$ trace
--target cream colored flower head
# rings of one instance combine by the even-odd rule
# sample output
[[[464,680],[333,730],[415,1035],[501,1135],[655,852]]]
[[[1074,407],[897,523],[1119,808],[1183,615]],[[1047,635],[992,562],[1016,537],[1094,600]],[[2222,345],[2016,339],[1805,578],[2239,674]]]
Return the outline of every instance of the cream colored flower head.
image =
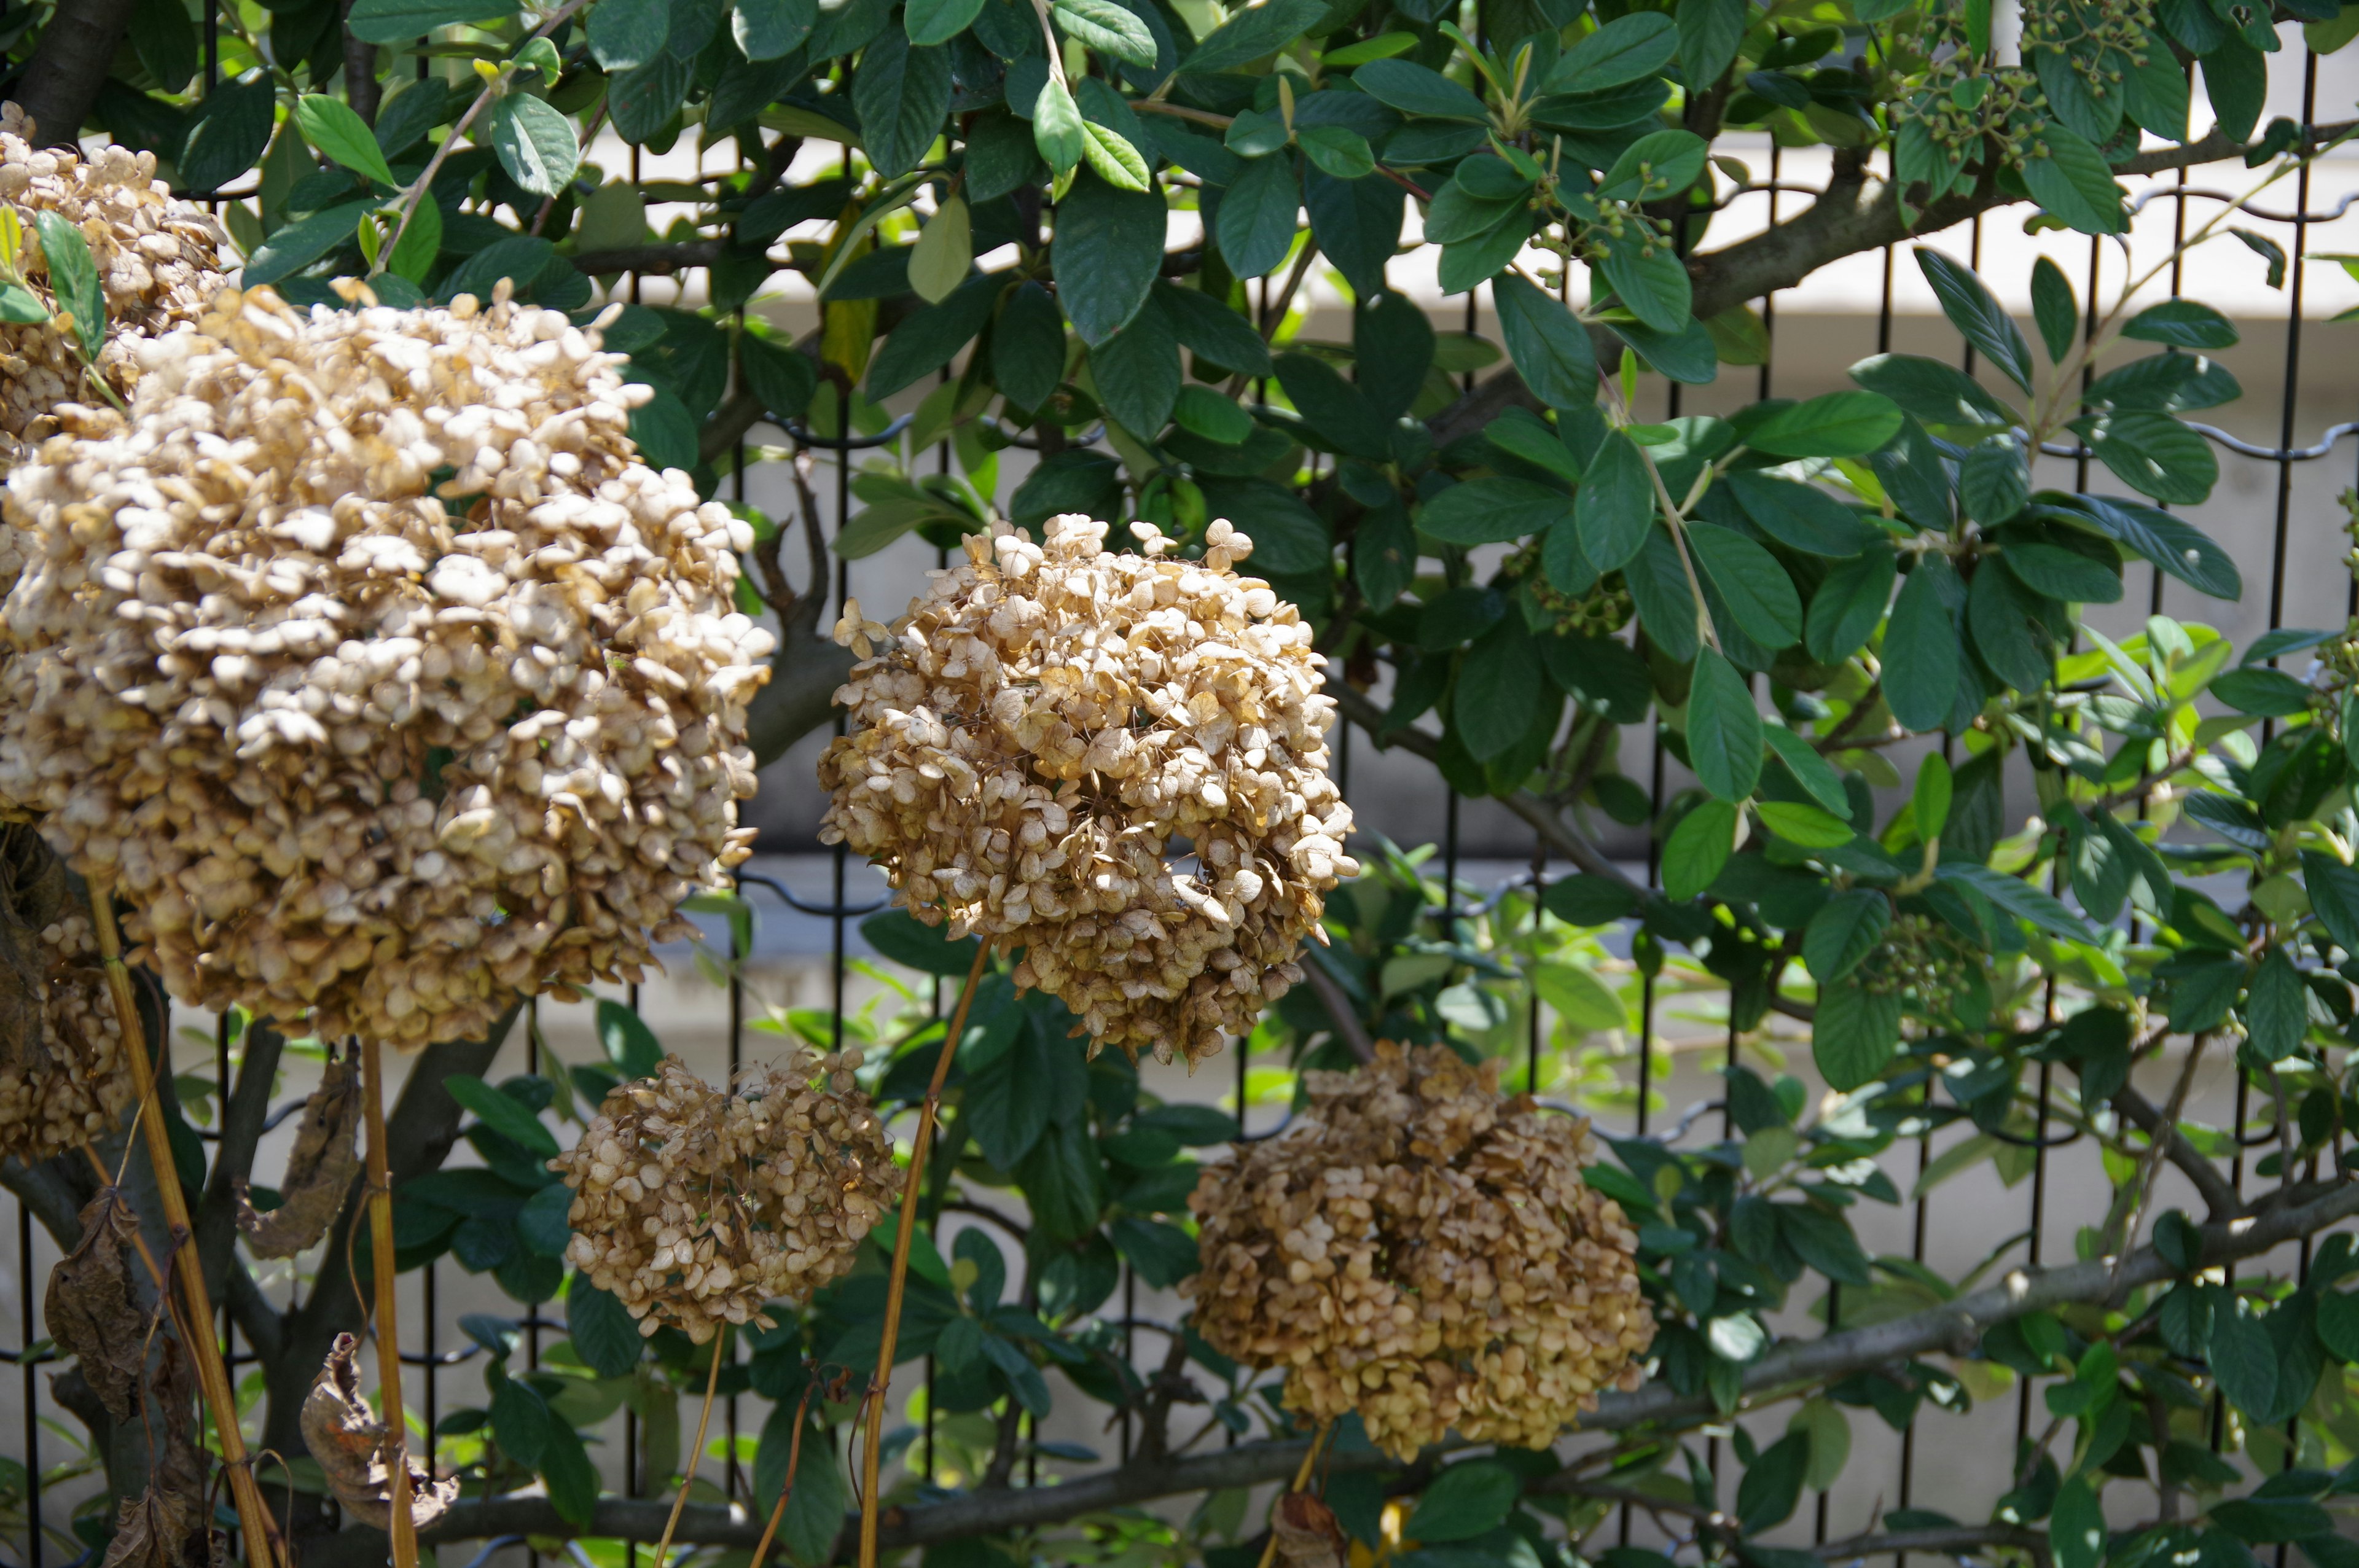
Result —
[[[689,931],[676,909],[748,852],[734,812],[755,785],[744,728],[772,640],[732,603],[745,526],[635,453],[618,360],[560,312],[462,298],[446,309],[292,309],[267,290],[221,292],[200,321],[142,345],[129,417],[76,406],[6,485],[5,520],[23,534],[28,564],[2,608],[11,656],[0,661],[0,798],[33,816],[79,872],[122,893],[137,953],[183,1001],[410,1046],[479,1034],[518,993],[570,994],[596,979],[637,979],[656,943]]]
[[[1096,1048],[1202,1060],[1301,978],[1297,959],[1306,937],[1321,940],[1322,894],[1359,869],[1343,847],[1353,819],[1329,775],[1325,735],[1333,719],[1310,629],[1266,583],[1233,570],[1252,543],[1223,520],[1212,524],[1201,560],[1180,559],[1153,524],[1133,524],[1136,552],[1106,549],[1107,524],[1076,514],[1049,519],[1038,544],[1002,525],[965,541],[965,560],[941,571],[889,630],[848,605],[836,637],[863,656],[836,699],[851,712],[849,730],[821,758],[820,781],[834,794],[821,835],[873,860],[916,917],[1023,954],[1015,979],[1065,1001]]]
[[[15,211],[22,234],[15,265],[27,281],[46,293],[51,284],[35,219],[38,213],[54,212],[77,227],[90,247],[107,306],[109,334],[97,368],[117,393],[127,393],[137,376],[136,344],[197,319],[224,283],[219,223],[202,207],[173,198],[157,174],[156,155],[112,146],[89,152],[37,146],[32,122],[13,103],[0,106],[0,201]],[[0,323],[0,449],[38,441],[56,428],[52,415],[61,403],[95,401],[74,334],[53,320]],[[0,561],[0,579],[14,578],[16,563]]]
[[[1501,1096],[1495,1062],[1471,1067],[1444,1044],[1411,1049],[1381,1042],[1375,1064],[1357,1073],[1307,1073],[1308,1108],[1287,1131],[1206,1168],[1190,1205],[1199,1220],[1201,1271],[1180,1288],[1194,1298],[1193,1326],[1214,1349],[1254,1367],[1287,1368],[1283,1403],[1323,1423],[1357,1411],[1375,1444],[1405,1459],[1454,1430],[1468,1441],[1543,1449],[1607,1388],[1635,1389],[1656,1325],[1636,1270],[1636,1236],[1617,1205],[1583,1184],[1580,1171],[1597,1157],[1586,1121],[1542,1110],[1528,1096]]]
[[[853,1078],[863,1056],[857,1046],[826,1056],[797,1045],[780,1065],[741,1071],[733,1092],[710,1086],[669,1056],[658,1074],[612,1091],[573,1150],[549,1163],[574,1192],[568,1260],[632,1312],[645,1336],[669,1325],[703,1344],[723,1325],[768,1324],[762,1308],[773,1300],[799,1301],[853,1267],[862,1240],[899,1195],[902,1178],[883,1124]]]

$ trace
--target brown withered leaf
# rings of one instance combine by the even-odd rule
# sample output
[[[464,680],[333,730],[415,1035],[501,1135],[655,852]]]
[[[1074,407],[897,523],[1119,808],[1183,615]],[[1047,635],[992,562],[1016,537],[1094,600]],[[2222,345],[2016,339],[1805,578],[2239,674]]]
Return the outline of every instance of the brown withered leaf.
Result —
[[[126,1499],[121,1504],[116,1529],[102,1560],[102,1568],[190,1568],[187,1552],[187,1509],[152,1486],[137,1500]]]
[[[301,1410],[299,1425],[308,1449],[321,1466],[333,1495],[357,1520],[380,1530],[390,1529],[390,1472],[386,1461],[388,1433],[362,1394],[354,1358],[359,1345],[353,1335],[340,1334]],[[421,1530],[441,1516],[457,1498],[461,1480],[456,1476],[437,1482],[412,1465],[408,1467],[413,1523]]]
[[[1343,1568],[1349,1559],[1349,1542],[1336,1515],[1320,1498],[1304,1492],[1288,1492],[1280,1497],[1270,1519],[1279,1562],[1290,1568]]]
[[[349,1053],[343,1059],[331,1059],[321,1083],[307,1101],[277,1207],[266,1214],[254,1210],[245,1182],[238,1183],[236,1221],[255,1255],[266,1258],[290,1258],[320,1240],[341,1208],[360,1165],[357,1140],[363,1109],[358,1059]]]
[[[66,894],[66,869],[36,830],[21,824],[0,827],[0,1066],[26,1074],[51,1065],[43,1029],[46,963],[38,933],[55,919]]]
[[[80,1214],[84,1234],[75,1249],[51,1273],[46,1295],[46,1320],[59,1346],[78,1358],[83,1377],[116,1420],[128,1421],[136,1410],[144,1367],[148,1316],[140,1307],[130,1267],[137,1220],[115,1187],[103,1187]]]

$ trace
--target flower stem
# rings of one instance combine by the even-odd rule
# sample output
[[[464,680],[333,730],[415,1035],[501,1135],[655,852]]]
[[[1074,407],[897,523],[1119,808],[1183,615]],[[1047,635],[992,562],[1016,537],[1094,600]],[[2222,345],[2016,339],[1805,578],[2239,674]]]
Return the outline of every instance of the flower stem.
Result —
[[[1301,1492],[1308,1483],[1320,1454],[1332,1429],[1332,1422],[1326,1422],[1318,1428],[1288,1491],[1291,1493]],[[1285,1493],[1273,1502],[1273,1519],[1269,1536],[1259,1562],[1259,1568],[1272,1568],[1277,1550],[1276,1510],[1283,1503]]]
[[[928,1153],[946,1079],[980,979],[993,950],[990,942],[982,940],[942,1044],[922,1106],[901,1202],[877,1361],[867,1390],[859,1558],[860,1568],[875,1568],[877,1561],[882,1429],[904,1298],[908,1259],[913,1243],[917,1210]]]
[[[364,1096],[367,1130],[366,1158],[375,1297],[374,1331],[378,1350],[380,1413],[385,1424],[390,1500],[391,1558],[396,1568],[418,1568],[418,1547],[411,1498],[397,1327],[397,1272],[380,1044],[373,1035],[363,1041]]]
[[[129,973],[122,957],[110,884],[92,881],[88,888],[93,925],[125,1052],[132,1067],[141,1125],[175,1254],[189,1251],[169,1272],[181,1290],[190,1327],[188,1349],[195,1362],[204,1400],[212,1413],[250,1561],[279,1562],[280,1550],[272,1519],[255,1480],[243,1439],[234,1390],[212,1332],[215,1321],[201,1260],[190,1247],[193,1227],[176,1163]]]
[[[815,1370],[806,1384],[799,1401],[790,1443],[788,1465],[780,1495],[768,1518],[762,1536],[748,1564],[748,1568],[763,1568],[793,1493],[807,1415],[812,1394],[819,1385]]]
[[[654,1568],[664,1568],[671,1541],[700,1466],[716,1393],[718,1377],[729,1332],[724,1325],[714,1336],[709,1372],[696,1433],[685,1470],[653,1561]]]

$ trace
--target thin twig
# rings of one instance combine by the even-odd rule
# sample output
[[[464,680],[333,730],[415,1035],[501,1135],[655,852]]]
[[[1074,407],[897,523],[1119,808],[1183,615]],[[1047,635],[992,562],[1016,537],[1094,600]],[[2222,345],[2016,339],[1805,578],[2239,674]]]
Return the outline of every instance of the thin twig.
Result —
[[[664,1530],[652,1562],[659,1568],[667,1563],[669,1546],[700,1466],[716,1393],[719,1372],[728,1338],[725,1326],[714,1335],[709,1372],[694,1442]],[[785,1500],[783,1492],[779,1507],[782,1511]],[[799,1442],[799,1423],[795,1437]]]

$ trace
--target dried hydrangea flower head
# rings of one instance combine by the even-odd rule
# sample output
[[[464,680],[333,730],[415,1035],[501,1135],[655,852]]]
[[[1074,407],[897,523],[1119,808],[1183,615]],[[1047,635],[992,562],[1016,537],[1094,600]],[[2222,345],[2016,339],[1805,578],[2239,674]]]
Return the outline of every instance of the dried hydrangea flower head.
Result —
[[[1608,1388],[1635,1389],[1656,1327],[1634,1263],[1637,1238],[1617,1205],[1583,1183],[1580,1170],[1596,1158],[1587,1122],[1540,1109],[1528,1096],[1501,1096],[1495,1062],[1472,1067],[1442,1044],[1409,1049],[1380,1042],[1375,1063],[1357,1073],[1307,1073],[1308,1108],[1284,1135],[1241,1148],[1233,1162],[1207,1167],[1190,1203],[1200,1222],[1201,1272],[1181,1288],[1194,1297],[1194,1326],[1216,1350],[1256,1368],[1287,1368],[1284,1405],[1323,1422],[1357,1411],[1375,1444],[1405,1458],[1454,1429],[1466,1440],[1543,1448]]]
[[[447,309],[292,309],[267,290],[222,291],[200,323],[143,344],[129,417],[69,406],[63,429],[9,477],[5,516],[28,537],[29,564],[4,606],[12,656],[0,663],[0,797],[32,816],[78,871],[125,894],[136,956],[193,1007],[246,1005],[261,1016],[408,1047],[478,1034],[519,991],[569,995],[595,979],[636,979],[657,943],[690,932],[677,907],[748,852],[734,806],[755,789],[744,706],[764,677],[772,640],[731,601],[745,525],[635,454],[618,360],[560,313],[462,297]]]
[[[965,540],[965,560],[941,572],[889,631],[849,606],[836,634],[863,658],[836,699],[852,712],[849,729],[822,756],[819,777],[834,794],[821,835],[876,861],[915,916],[1025,954],[1015,979],[1063,1000],[1093,1043],[1199,1061],[1301,978],[1296,960],[1306,937],[1319,938],[1324,892],[1359,870],[1342,846],[1352,818],[1329,774],[1326,733],[1333,719],[1310,629],[1266,583],[1233,571],[1252,543],[1223,520],[1212,524],[1201,560],[1180,559],[1152,524],[1133,524],[1137,553],[1106,550],[1107,524],[1076,514],[1050,519],[1038,544],[1002,525]]]
[[[702,1344],[723,1324],[770,1323],[761,1311],[770,1300],[801,1300],[853,1267],[862,1240],[899,1195],[901,1179],[884,1125],[853,1079],[863,1054],[856,1046],[822,1056],[798,1045],[780,1065],[743,1069],[732,1092],[707,1084],[670,1056],[654,1076],[624,1085],[611,1092],[571,1151],[549,1162],[574,1193],[568,1260],[637,1318],[643,1336],[673,1325]]]
[[[39,1045],[0,1056],[0,1153],[32,1164],[92,1142],[115,1128],[135,1098],[133,1076],[98,953],[95,931],[88,914],[67,904],[38,933],[38,960],[42,966]]]
[[[0,200],[18,211],[25,232],[17,265],[27,280],[45,289],[49,278],[33,218],[52,211],[75,225],[89,244],[107,304],[110,335],[98,371],[115,391],[127,394],[136,378],[135,343],[195,319],[226,280],[219,254],[223,236],[214,218],[200,206],[172,198],[157,175],[155,154],[110,146],[90,153],[34,145],[35,127],[17,104],[0,105]],[[61,403],[89,399],[81,354],[70,330],[48,321],[0,323],[0,449],[36,442],[55,428],[51,415]],[[0,562],[0,581],[14,573]]]

